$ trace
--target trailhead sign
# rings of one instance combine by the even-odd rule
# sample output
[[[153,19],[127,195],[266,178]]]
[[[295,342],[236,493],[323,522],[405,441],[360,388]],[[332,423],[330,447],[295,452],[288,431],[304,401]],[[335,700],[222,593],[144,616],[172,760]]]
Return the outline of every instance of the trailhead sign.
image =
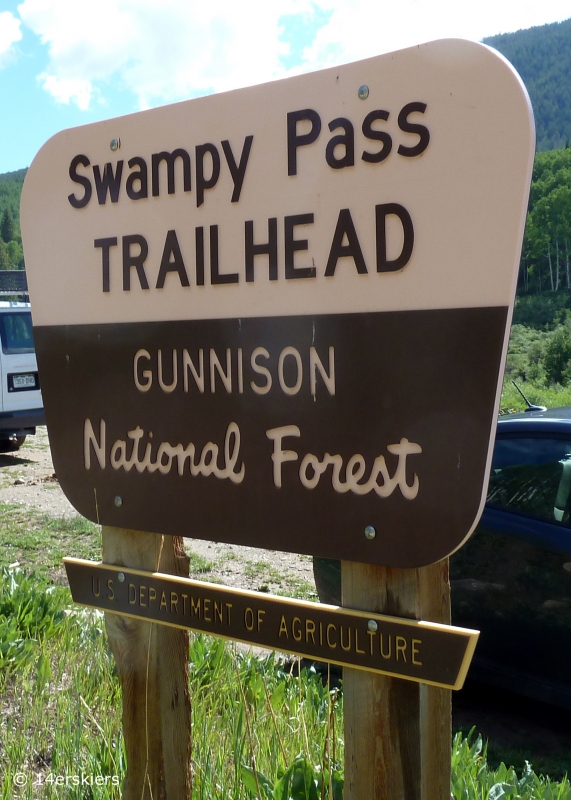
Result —
[[[196,537],[395,567],[417,567],[442,559],[458,548],[473,530],[483,507],[535,147],[530,103],[518,76],[504,59],[486,46],[459,40],[442,40],[316,73],[151,110],[58,133],[40,150],[27,175],[22,200],[22,225],[38,360],[55,469],[66,496],[83,515],[106,526]]]

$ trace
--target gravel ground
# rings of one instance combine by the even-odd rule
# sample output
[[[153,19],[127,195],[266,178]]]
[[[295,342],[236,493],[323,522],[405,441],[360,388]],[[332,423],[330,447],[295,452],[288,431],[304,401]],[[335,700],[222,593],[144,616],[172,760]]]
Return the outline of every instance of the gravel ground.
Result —
[[[0,502],[17,504],[38,510],[57,517],[77,514],[61,490],[54,473],[46,427],[41,427],[36,436],[29,436],[22,447],[17,453],[0,453]]]

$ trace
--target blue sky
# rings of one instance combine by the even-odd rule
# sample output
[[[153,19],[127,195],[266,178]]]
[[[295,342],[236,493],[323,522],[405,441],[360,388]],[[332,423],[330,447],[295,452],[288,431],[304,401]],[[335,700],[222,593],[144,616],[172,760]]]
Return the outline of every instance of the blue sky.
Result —
[[[477,3],[460,0],[241,0],[67,0],[0,0],[0,173],[28,166],[41,145],[58,130],[171,102],[271,80],[375,55],[437,38],[456,36],[476,40],[498,33],[559,21],[571,17],[571,0],[481,0]]]

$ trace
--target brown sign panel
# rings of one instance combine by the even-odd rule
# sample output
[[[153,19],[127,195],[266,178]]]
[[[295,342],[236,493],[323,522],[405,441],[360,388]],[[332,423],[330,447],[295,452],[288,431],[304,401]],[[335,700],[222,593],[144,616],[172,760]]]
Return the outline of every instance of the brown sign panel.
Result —
[[[444,40],[329,70],[156,109],[63,132],[44,145],[27,174],[22,201],[22,225],[39,366],[54,465],[64,491],[82,514],[105,525],[198,537],[397,567],[416,567],[440,560],[458,548],[473,530],[482,510],[519,261],[534,149],[533,123],[526,91],[509,64],[487,47],[466,41]]]
[[[64,560],[74,602],[107,611],[201,632],[322,661],[455,689],[462,687],[478,637],[478,632],[434,623],[403,619],[268,595],[156,573],[151,573],[69,558]]]
[[[494,308],[256,319],[75,326],[72,340],[66,327],[37,329],[36,340],[46,398],[60,396],[50,417],[50,437],[57,474],[74,506],[86,517],[111,526],[194,536],[261,547],[405,567],[437,561],[456,547],[459,530],[468,531],[478,511],[481,496],[473,490],[485,481],[488,435],[495,402],[495,375],[499,367],[506,308]],[[379,533],[372,541],[364,536],[367,525]],[[286,391],[298,380],[302,386],[294,396]],[[459,362],[452,381],[448,364]],[[190,364],[203,376],[198,382]]]

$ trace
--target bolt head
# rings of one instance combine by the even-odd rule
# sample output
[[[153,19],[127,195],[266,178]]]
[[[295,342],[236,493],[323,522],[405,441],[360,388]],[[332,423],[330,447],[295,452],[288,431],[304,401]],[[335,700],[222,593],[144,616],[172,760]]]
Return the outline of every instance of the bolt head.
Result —
[[[118,496],[117,495],[114,499],[114,505],[119,508],[120,507],[122,506],[123,502],[122,497]]]
[[[378,623],[374,620],[369,620],[367,626],[369,631],[374,632],[378,631]]]
[[[121,144],[119,139],[112,139],[110,143],[110,147],[111,151],[116,151],[120,148]]]
[[[125,580],[125,575],[123,572],[119,572],[117,577],[118,577],[119,582],[124,582]]]
[[[358,92],[358,97],[363,100],[367,99],[369,95],[369,88],[367,85],[363,85],[359,87]]]
[[[365,528],[364,534],[365,532],[365,537],[369,540],[373,540],[376,536],[376,531],[374,527],[369,525]]]

